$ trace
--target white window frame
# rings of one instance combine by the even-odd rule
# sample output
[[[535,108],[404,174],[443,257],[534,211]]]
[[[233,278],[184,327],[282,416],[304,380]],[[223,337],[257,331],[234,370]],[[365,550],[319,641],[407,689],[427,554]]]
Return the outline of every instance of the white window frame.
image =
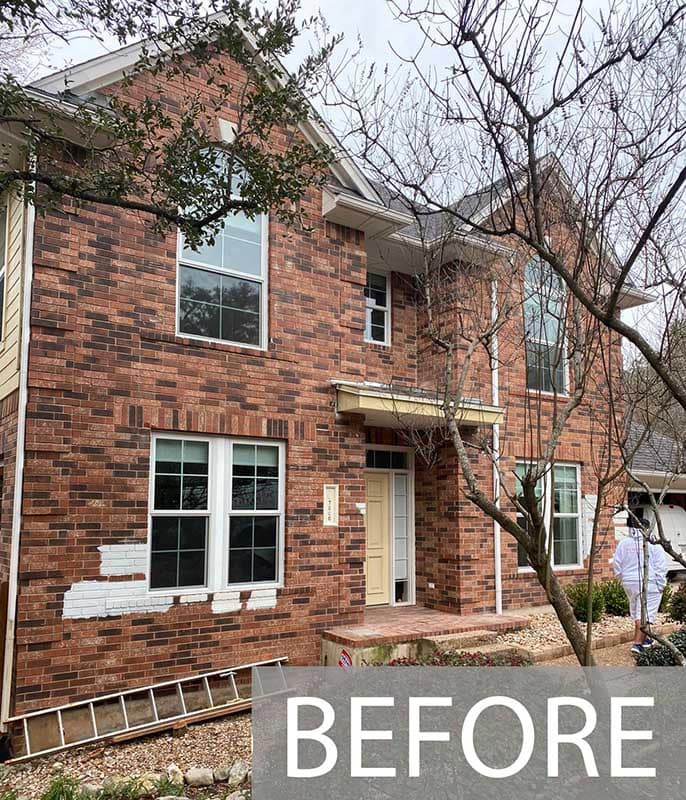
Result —
[[[367,276],[372,275],[383,277],[386,283],[386,290],[387,306],[379,306],[370,298],[364,296],[365,304],[365,321],[364,342],[381,346],[391,347],[391,311],[392,305],[391,282],[391,274],[387,271],[376,268],[371,268],[367,270]],[[384,311],[384,340],[380,341],[373,339],[371,335],[371,310]],[[365,277],[365,289],[367,284],[367,277]]]
[[[277,440],[214,436],[157,431],[151,435],[149,481],[147,559],[148,568],[146,579],[149,594],[157,596],[177,596],[217,592],[254,590],[268,588],[284,588],[285,542],[285,499],[286,455],[285,442]],[[158,516],[204,516],[208,516],[206,552],[206,583],[200,586],[166,587],[155,589],[150,587],[152,555],[152,518]],[[209,443],[208,462],[208,510],[185,510],[175,509],[160,511],[154,510],[154,484],[157,441],[161,439],[196,441]],[[272,581],[228,583],[228,567],[230,519],[232,515],[239,516],[277,516],[277,528],[276,579]],[[234,444],[278,447],[278,506],[277,510],[254,510],[245,509],[233,512],[231,508],[233,448]]]
[[[550,347],[557,346],[558,342],[552,343],[545,339],[527,335],[526,326],[526,311],[524,306],[524,319],[525,329],[524,333],[525,343],[525,380],[527,392],[549,396],[567,396],[569,391],[569,369],[567,343],[567,338],[565,328],[565,319],[564,314],[559,323],[562,336],[558,335],[559,345],[562,361],[563,385],[554,391],[529,387],[528,382],[528,370],[527,347],[529,342]],[[561,288],[563,295],[561,302],[564,311],[566,303],[566,288],[561,278],[554,273],[556,279],[560,281]],[[541,303],[545,299],[540,287],[535,294]],[[527,290],[526,275],[526,268],[525,266],[524,279],[524,298],[526,299]],[[549,265],[545,264],[546,268],[551,269]],[[539,264],[545,263],[538,259]],[[527,268],[530,262],[526,264]]]
[[[269,214],[260,214],[261,223],[261,272],[259,276],[234,269],[224,268],[211,265],[189,258],[183,257],[183,236],[180,230],[177,235],[176,300],[176,309],[175,330],[177,336],[193,340],[208,341],[235,347],[245,348],[257,351],[266,351],[268,347],[268,337],[269,323],[268,316],[269,300],[268,296],[269,292],[268,268],[269,260]],[[260,339],[257,345],[233,341],[226,339],[191,334],[180,331],[180,270],[182,266],[186,266],[261,284],[260,301]]]
[[[554,559],[554,542],[552,533],[550,529],[550,513],[553,508],[553,481],[551,481],[548,472],[543,477],[542,511],[546,535],[546,540],[551,548],[551,564],[556,571],[577,570],[583,568],[583,520],[581,482],[581,464],[573,462],[556,461],[551,470],[557,466],[575,468],[576,474],[577,506],[577,513],[557,513],[553,511],[554,517],[577,518],[577,563],[557,565]],[[523,566],[517,565],[518,573],[534,573],[532,566]],[[516,459],[516,466],[522,465],[529,466],[532,462],[522,459]]]
[[[5,337],[6,315],[7,279],[7,270],[9,255],[10,215],[10,209],[9,194],[0,196],[0,209],[5,209],[5,229],[4,246],[2,254],[2,264],[0,268],[0,278],[4,279],[2,295],[0,298],[0,309],[2,313],[2,321],[0,324],[0,342],[4,341]]]

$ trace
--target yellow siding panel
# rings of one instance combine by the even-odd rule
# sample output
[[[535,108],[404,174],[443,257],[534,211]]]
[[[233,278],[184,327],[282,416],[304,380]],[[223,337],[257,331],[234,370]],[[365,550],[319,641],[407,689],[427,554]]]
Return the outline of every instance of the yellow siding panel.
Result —
[[[10,192],[2,201],[8,204],[7,256],[5,278],[5,293],[2,337],[0,344],[0,400],[18,388],[21,320],[21,306],[25,211],[22,201]]]

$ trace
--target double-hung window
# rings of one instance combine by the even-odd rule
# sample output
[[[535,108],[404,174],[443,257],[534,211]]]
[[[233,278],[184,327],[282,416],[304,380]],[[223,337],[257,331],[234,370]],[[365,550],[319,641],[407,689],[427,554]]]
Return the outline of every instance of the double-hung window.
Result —
[[[267,216],[260,214],[249,216],[242,212],[233,212],[226,216],[212,244],[204,244],[193,250],[180,236],[178,282],[178,333],[185,335],[220,341],[262,349],[266,349],[267,269]],[[218,169],[222,162],[219,158]]]
[[[386,345],[390,345],[390,290],[388,274],[368,272],[364,293],[366,302],[365,341]]]
[[[151,480],[150,561],[149,585],[151,590],[185,591],[200,589],[216,591],[238,587],[277,586],[282,580],[284,513],[284,448],[282,443],[163,434],[153,437],[153,467]]]
[[[549,265],[534,257],[526,266],[524,280],[524,316],[527,388],[538,391],[563,393],[567,391],[567,372],[565,356],[564,327],[565,294],[561,279]]]
[[[6,198],[0,197],[0,340],[3,335],[4,311],[5,298],[6,276],[7,252],[8,246],[8,204]]]
[[[552,470],[552,481],[549,474],[538,480],[535,491],[544,521],[546,542],[550,541],[551,510],[552,512],[552,566],[580,566],[582,562],[581,553],[581,522],[579,468],[576,464],[555,464]],[[530,465],[525,462],[517,462],[516,469],[517,491],[521,495],[521,482]],[[519,545],[518,552],[518,566],[523,569],[529,566],[525,551]],[[527,527],[528,518],[517,512],[516,522],[523,527]]]

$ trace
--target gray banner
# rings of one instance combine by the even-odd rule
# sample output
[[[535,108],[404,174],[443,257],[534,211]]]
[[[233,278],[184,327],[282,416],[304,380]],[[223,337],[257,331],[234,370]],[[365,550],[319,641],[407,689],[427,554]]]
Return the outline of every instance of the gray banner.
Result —
[[[686,794],[686,671],[679,668],[595,668],[394,668],[355,669],[323,668],[287,668],[282,675],[275,668],[260,668],[253,677],[255,698],[253,712],[254,757],[253,800],[302,800],[347,797],[353,800],[393,798],[493,798],[511,800],[594,798],[678,798]]]

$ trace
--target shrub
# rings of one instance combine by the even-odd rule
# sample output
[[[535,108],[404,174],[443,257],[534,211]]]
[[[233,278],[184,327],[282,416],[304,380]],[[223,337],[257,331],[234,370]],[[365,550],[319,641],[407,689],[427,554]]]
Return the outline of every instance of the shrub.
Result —
[[[588,591],[586,582],[579,582],[565,587],[565,591],[568,599],[573,609],[576,619],[581,622],[587,622]],[[594,583],[592,594],[592,622],[598,622],[601,618],[605,607],[605,603],[602,588],[598,585]]]
[[[437,667],[506,666],[530,666],[531,660],[527,655],[515,652],[493,653],[454,651],[437,651],[427,656],[419,658],[399,658],[391,661],[387,664],[376,663],[371,666],[422,666]]]
[[[661,645],[656,644],[649,649],[645,650],[635,659],[638,666],[677,666],[676,662],[672,654],[668,648]],[[677,648],[682,654],[686,655],[686,629],[681,629],[667,637]]]
[[[620,580],[613,579],[605,581],[600,584],[606,611],[609,615],[623,617],[628,616],[630,611],[628,598]]]
[[[668,612],[671,618],[675,621],[681,623],[686,623],[686,583],[682,583],[679,588],[673,591],[669,601]]]
[[[661,600],[659,608],[659,613],[669,613],[669,606],[673,592],[672,584],[667,583],[664,589]]]
[[[64,775],[60,775],[53,780],[48,788],[42,796],[42,800],[77,800],[82,794],[79,781],[72,777]]]
[[[165,775],[156,782],[155,788],[158,796],[160,797],[183,796],[185,793],[185,788],[182,784],[176,783]]]

